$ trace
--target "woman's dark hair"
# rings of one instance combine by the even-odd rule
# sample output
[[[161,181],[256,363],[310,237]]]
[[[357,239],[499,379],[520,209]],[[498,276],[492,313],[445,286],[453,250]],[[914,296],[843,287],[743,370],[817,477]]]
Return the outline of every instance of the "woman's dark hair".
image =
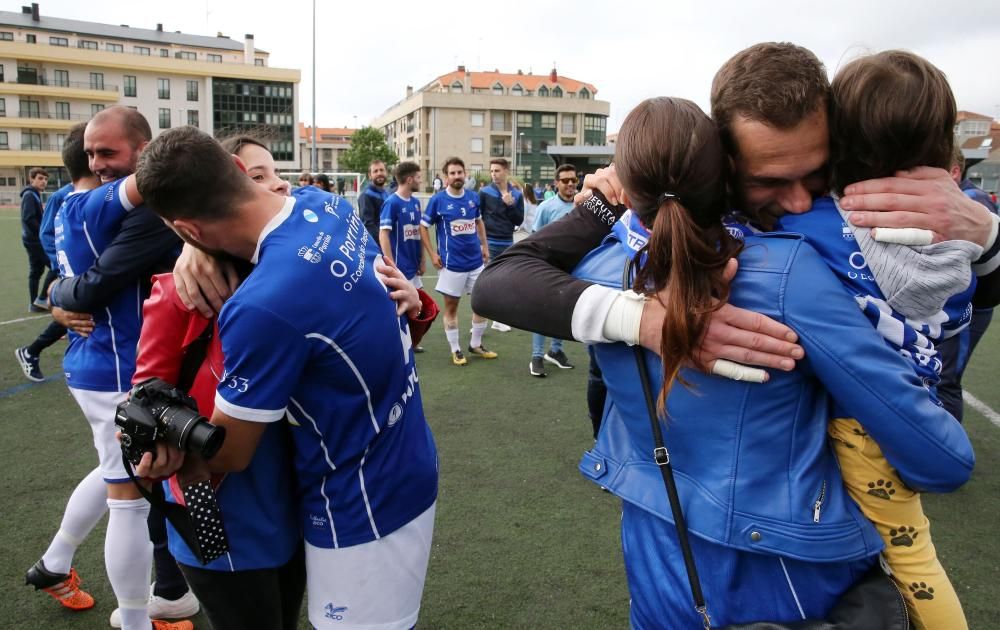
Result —
[[[527,201],[533,205],[538,205],[539,203],[535,195],[533,187],[526,182],[522,188],[522,193],[524,197]]]
[[[263,140],[255,136],[247,134],[237,134],[220,139],[219,141],[224,150],[233,155],[238,155],[243,148],[248,145],[260,147],[270,152],[269,147],[265,145]]]
[[[321,189],[327,192],[332,192],[330,180],[328,176],[323,173],[321,173],[314,176],[313,181],[314,181],[314,185],[318,185]]]
[[[931,63],[915,54],[898,50],[890,50],[853,60],[839,71],[832,82],[830,108],[831,172],[833,190],[841,195],[846,186],[859,181],[893,175],[896,171],[925,166],[949,169],[953,162],[956,103],[946,76]]]
[[[659,402],[661,413],[665,411],[666,398],[683,365],[690,363],[704,369],[696,353],[706,331],[710,315],[726,301],[730,289],[722,277],[728,261],[743,247],[723,227],[721,219],[727,210],[726,191],[728,160],[715,125],[692,101],[676,98],[659,97],[644,101],[630,112],[620,128],[614,161],[619,177],[636,213],[651,233],[648,243],[638,255],[646,257],[634,280],[634,290],[660,300],[666,311],[662,327],[663,382]]]

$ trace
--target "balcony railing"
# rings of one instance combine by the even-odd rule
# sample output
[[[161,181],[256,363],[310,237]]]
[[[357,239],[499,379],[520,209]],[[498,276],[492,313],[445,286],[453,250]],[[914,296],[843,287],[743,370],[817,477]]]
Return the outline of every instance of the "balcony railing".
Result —
[[[20,146],[20,150],[25,151],[50,151],[59,152],[62,150],[61,146],[53,144],[28,144],[22,143]]]
[[[490,157],[510,157],[511,155],[510,146],[493,146],[490,150]]]
[[[19,110],[18,117],[23,118],[58,120],[68,120],[89,121],[92,116],[77,114],[65,114],[46,112],[41,112],[29,110]],[[0,116],[5,116],[5,114],[0,113]]]
[[[119,86],[103,83],[80,82],[57,80],[44,76],[30,77],[21,76],[17,81],[6,81],[10,84],[37,85],[56,87],[64,87],[117,92]]]
[[[491,131],[498,132],[512,132],[512,126],[510,122],[500,123],[495,122],[491,122]]]

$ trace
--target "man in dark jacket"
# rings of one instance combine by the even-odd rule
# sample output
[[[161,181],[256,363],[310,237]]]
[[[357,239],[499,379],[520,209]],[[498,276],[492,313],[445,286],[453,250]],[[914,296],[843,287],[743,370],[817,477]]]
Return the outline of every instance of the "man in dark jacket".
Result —
[[[48,179],[48,173],[42,168],[35,167],[29,171],[29,183],[21,192],[21,208],[22,242],[28,254],[29,270],[28,278],[29,298],[29,312],[42,312],[48,309],[46,298],[39,295],[39,285],[44,269],[50,264],[41,244],[39,233],[43,212],[41,192],[45,190]]]
[[[369,184],[358,197],[358,210],[362,221],[375,243],[379,243],[379,225],[382,205],[390,194],[385,188],[387,177],[387,172],[385,163],[379,160],[373,160],[369,166]]]

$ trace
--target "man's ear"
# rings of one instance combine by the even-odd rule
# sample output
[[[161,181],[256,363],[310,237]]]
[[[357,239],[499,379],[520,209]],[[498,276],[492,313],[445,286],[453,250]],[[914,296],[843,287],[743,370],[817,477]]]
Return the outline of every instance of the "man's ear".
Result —
[[[244,162],[236,155],[232,154],[231,156],[234,162],[241,171],[246,174],[247,172],[247,168]]]
[[[193,244],[200,244],[202,240],[201,230],[197,223],[186,219],[176,219],[171,224],[174,230],[186,241]]]

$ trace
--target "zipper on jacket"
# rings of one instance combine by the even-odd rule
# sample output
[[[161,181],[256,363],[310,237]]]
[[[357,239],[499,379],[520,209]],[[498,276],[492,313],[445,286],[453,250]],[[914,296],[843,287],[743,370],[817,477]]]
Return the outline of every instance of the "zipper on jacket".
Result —
[[[825,496],[827,485],[826,481],[824,480],[821,487],[820,493],[813,506],[813,523],[819,523],[820,521],[821,511]]]

